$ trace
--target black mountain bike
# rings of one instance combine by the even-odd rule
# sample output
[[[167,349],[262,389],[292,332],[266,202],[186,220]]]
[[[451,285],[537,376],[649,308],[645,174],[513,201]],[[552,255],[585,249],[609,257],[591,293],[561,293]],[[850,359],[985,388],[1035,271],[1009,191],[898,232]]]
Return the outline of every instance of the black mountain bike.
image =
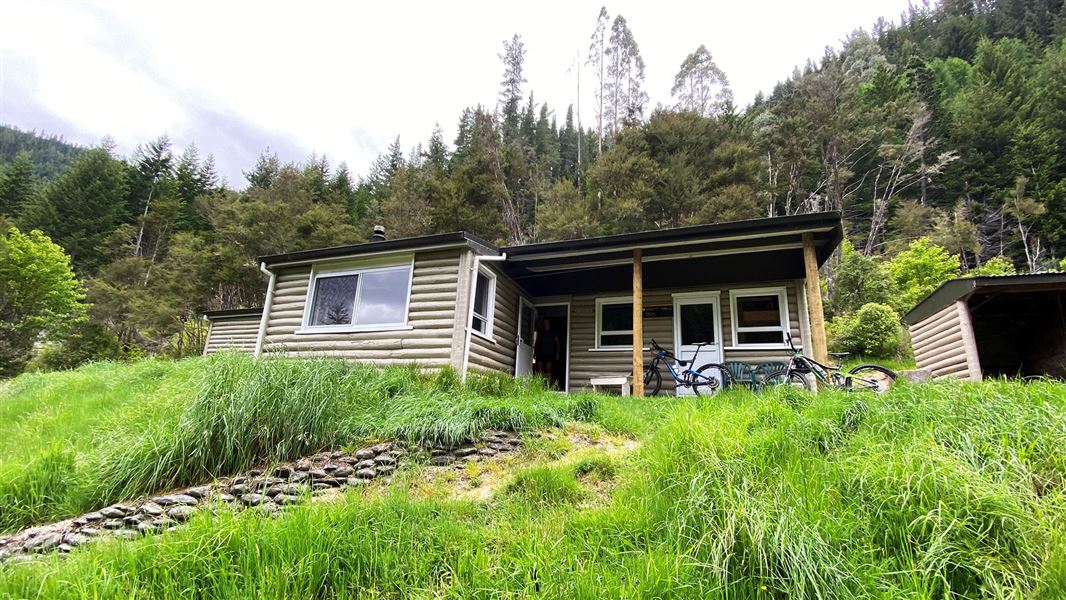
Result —
[[[887,391],[897,377],[895,372],[885,367],[874,364],[861,364],[844,373],[839,363],[835,366],[824,365],[804,355],[794,344],[790,335],[786,334],[787,340],[794,354],[786,369],[770,373],[765,378],[763,385],[788,385],[814,392],[819,385],[826,385],[845,390],[865,390],[881,393]],[[840,361],[849,353],[829,353]],[[807,375],[813,375],[814,381]]]
[[[727,371],[720,365],[715,363],[707,363],[693,370],[689,365],[694,364],[699,352],[708,343],[696,343],[697,349],[690,361],[681,360],[660,346],[652,338],[651,343],[653,355],[652,363],[644,369],[644,382],[645,394],[653,396],[660,392],[662,384],[662,375],[659,368],[659,364],[664,364],[677,386],[691,388],[696,395],[707,394],[721,388],[729,376]],[[682,369],[680,373],[672,366],[671,361],[676,362]]]

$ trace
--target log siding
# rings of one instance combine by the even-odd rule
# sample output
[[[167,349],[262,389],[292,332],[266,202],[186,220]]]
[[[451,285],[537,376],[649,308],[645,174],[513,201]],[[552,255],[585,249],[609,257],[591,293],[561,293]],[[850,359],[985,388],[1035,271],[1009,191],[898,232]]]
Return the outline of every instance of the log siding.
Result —
[[[457,300],[459,296],[460,266],[469,250],[457,249],[414,253],[411,294],[407,317],[409,329],[376,331],[296,333],[302,326],[311,275],[311,265],[305,265],[278,269],[273,299],[269,307],[263,341],[263,353],[277,353],[292,356],[326,355],[363,361],[377,365],[416,364],[425,368],[439,368],[454,365],[453,339],[457,320]]]
[[[789,349],[752,349],[732,346],[732,320],[729,290],[768,287],[785,287],[790,332],[797,344],[809,348],[809,335],[801,325],[799,293],[803,290],[803,280],[708,286],[698,288],[686,287],[644,290],[644,307],[661,306],[673,306],[673,293],[720,291],[721,339],[723,346],[723,360],[737,360],[755,364],[772,361],[787,362],[791,355]],[[596,298],[625,296],[625,293],[613,292],[600,294],[574,296],[571,301],[569,390],[573,391],[590,390],[590,379],[595,377],[627,375],[632,367],[632,356],[629,348],[618,350],[596,350],[595,336]],[[674,343],[673,316],[660,317],[647,317],[643,319],[644,346],[649,347],[652,337],[664,348],[672,351]],[[671,393],[674,389],[672,379],[664,372],[663,393]]]
[[[517,327],[519,297],[529,297],[509,278],[500,272],[497,266],[491,263],[482,263],[482,267],[491,270],[496,277],[492,335],[490,339],[477,335],[472,335],[468,368],[472,370],[498,371],[513,375],[515,367],[516,357]]]
[[[260,315],[243,315],[239,316],[216,317],[209,320],[209,327],[203,355],[208,355],[223,350],[234,350],[252,353],[255,349],[259,329]]]
[[[920,369],[928,369],[936,380],[949,378],[977,380],[981,379],[980,365],[969,316],[969,311],[965,301],[957,301],[909,327],[917,366]]]

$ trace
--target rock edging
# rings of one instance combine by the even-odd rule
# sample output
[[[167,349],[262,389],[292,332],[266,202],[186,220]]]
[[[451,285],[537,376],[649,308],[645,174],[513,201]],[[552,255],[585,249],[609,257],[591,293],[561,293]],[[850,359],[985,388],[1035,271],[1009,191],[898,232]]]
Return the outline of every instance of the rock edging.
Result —
[[[468,462],[481,460],[519,449],[522,441],[512,432],[490,430],[483,433],[479,442],[448,448],[441,446],[409,447],[397,442],[378,443],[352,452],[328,451],[266,468],[252,469],[242,474],[128,503],[117,503],[65,521],[30,528],[10,536],[0,536],[0,561],[8,559],[30,559],[35,555],[52,552],[68,553],[79,546],[97,539],[116,537],[131,539],[144,535],[175,530],[197,511],[207,508],[227,507],[233,510],[255,509],[273,515],[284,507],[301,503],[308,495],[315,496],[337,489],[366,485],[377,478],[390,477],[411,455],[427,456],[430,468],[460,467]]]

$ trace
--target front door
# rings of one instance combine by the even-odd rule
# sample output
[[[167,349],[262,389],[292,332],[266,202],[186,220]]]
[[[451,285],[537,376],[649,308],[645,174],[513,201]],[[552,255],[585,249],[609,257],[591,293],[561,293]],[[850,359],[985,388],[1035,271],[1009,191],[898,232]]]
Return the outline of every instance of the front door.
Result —
[[[516,345],[516,357],[515,376],[520,377],[533,375],[533,348],[536,317],[536,308],[526,298],[519,298],[518,331]]]
[[[695,369],[707,363],[721,363],[723,354],[721,331],[720,295],[716,292],[693,293],[675,294],[673,298],[674,317],[674,341],[675,355],[681,360],[689,362],[689,367]],[[677,389],[678,395],[693,395],[692,389],[680,386]],[[680,371],[686,367],[675,366]]]

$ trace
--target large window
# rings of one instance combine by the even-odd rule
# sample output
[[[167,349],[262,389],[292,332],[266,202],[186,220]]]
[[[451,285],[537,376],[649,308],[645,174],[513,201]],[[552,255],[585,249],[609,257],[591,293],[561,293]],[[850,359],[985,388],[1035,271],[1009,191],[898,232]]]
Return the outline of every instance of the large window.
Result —
[[[597,300],[596,305],[596,348],[631,348],[633,343],[633,307],[631,299],[625,298],[606,298]]]
[[[789,329],[785,288],[763,288],[761,289],[735,290],[730,292],[733,324],[733,341],[735,346],[752,347],[766,347],[779,348],[785,344],[785,334]]]
[[[409,263],[402,265],[313,271],[308,302],[304,316],[303,331],[331,331],[383,329],[406,326],[412,271],[412,267]]]
[[[492,337],[494,311],[496,278],[491,272],[484,270],[479,270],[475,284],[472,328],[473,332],[485,337]]]

